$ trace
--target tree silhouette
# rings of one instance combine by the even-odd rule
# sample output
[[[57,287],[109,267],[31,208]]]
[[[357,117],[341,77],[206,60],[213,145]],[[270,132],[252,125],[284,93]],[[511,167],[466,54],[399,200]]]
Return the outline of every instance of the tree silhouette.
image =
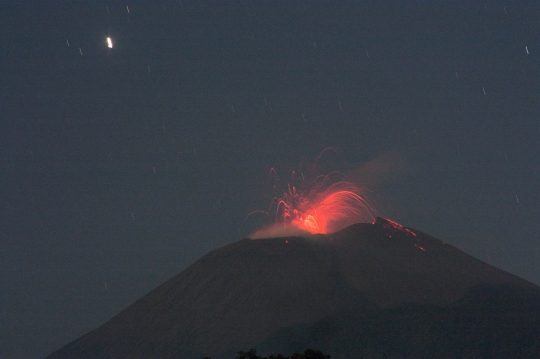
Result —
[[[303,354],[295,353],[290,356],[285,356],[282,354],[272,354],[267,357],[258,356],[256,350],[252,348],[246,352],[240,350],[236,359],[331,359],[331,355],[323,354],[320,350],[306,349]],[[212,359],[209,357],[205,357],[201,359]]]
[[[290,356],[285,356],[282,354],[273,354],[268,357],[262,357],[257,355],[256,350],[252,348],[246,352],[242,351],[238,352],[238,355],[236,359],[331,359],[331,355],[323,354],[320,350],[306,349],[303,354],[295,353]],[[202,358],[205,359],[210,359],[208,358]]]
[[[238,354],[237,359],[262,359],[262,357],[258,356],[257,357],[256,350],[252,348],[253,349],[248,350],[248,352],[244,352],[242,351],[238,352]]]

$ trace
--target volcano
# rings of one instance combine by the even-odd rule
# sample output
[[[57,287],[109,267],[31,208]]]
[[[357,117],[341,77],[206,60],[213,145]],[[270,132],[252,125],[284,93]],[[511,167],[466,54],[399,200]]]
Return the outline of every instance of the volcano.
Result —
[[[255,240],[245,239],[210,252],[179,274],[147,294],[106,323],[48,356],[47,359],[102,358],[234,358],[238,351],[255,348],[259,354],[301,352],[307,348],[319,349],[335,358],[412,358],[426,357],[449,358],[534,358],[540,353],[540,287],[485,263],[440,240],[380,217],[372,224],[355,224],[333,234]]]

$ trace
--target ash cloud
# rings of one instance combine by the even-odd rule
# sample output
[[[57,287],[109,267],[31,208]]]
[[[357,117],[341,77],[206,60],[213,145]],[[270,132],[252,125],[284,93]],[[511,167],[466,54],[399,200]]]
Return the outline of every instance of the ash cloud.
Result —
[[[389,153],[381,155],[346,172],[348,179],[361,187],[371,190],[383,187],[396,181],[406,176],[408,171],[405,159],[399,152],[389,152]]]

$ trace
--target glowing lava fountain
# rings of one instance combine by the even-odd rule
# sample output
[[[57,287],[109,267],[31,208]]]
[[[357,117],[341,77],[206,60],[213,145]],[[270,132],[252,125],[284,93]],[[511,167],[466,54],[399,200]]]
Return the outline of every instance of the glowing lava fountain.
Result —
[[[270,225],[263,228],[250,235],[251,239],[289,236],[294,235],[298,236],[308,234],[323,234],[335,232],[355,223],[361,223],[373,222],[378,214],[374,207],[365,195],[367,191],[346,180],[346,176],[342,173],[336,171],[326,175],[319,175],[311,182],[304,180],[304,174],[300,172],[301,178],[293,172],[291,181],[282,192],[273,198],[269,212],[255,211],[264,213],[273,218]],[[276,175],[275,169],[270,172]],[[281,187],[275,185],[274,190]]]
[[[371,207],[361,194],[361,190],[351,183],[342,181],[333,184],[321,192],[313,191],[312,193],[304,194],[298,193],[295,187],[290,187],[288,192],[284,194],[283,198],[277,200],[277,209],[276,214],[278,223],[289,224],[311,233],[327,233],[336,231],[354,223],[361,222],[372,222],[375,217]]]

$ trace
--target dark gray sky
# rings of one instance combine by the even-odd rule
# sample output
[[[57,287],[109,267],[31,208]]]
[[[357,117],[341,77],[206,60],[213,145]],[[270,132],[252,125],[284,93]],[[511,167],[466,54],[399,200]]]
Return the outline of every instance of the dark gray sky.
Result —
[[[269,171],[273,166],[284,179],[305,159],[312,161],[328,146],[337,151],[342,169],[371,190],[382,215],[442,239],[495,266],[540,285],[540,113],[539,104],[540,6],[534,1],[362,2],[297,2],[221,3],[102,1],[70,2],[11,2],[0,6],[0,211],[0,358],[40,358],[97,326],[211,250],[247,236],[243,221],[250,211],[268,208],[273,193]],[[111,37],[115,47],[107,49],[107,36]]]

